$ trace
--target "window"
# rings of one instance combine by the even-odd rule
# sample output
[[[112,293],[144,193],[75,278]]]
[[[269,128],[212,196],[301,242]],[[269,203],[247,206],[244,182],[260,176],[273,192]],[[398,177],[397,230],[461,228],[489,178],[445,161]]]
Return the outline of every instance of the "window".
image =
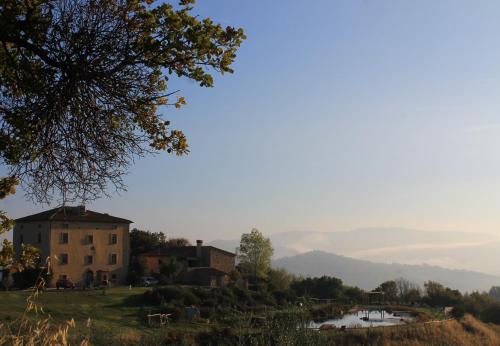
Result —
[[[117,255],[115,254],[110,254],[109,257],[109,264],[112,265],[116,264],[117,262]]]
[[[62,228],[64,229],[68,229],[69,228],[69,224],[62,224]]]
[[[37,240],[37,241],[39,245],[42,241],[42,234],[40,233],[38,233]]]
[[[85,264],[89,265],[93,263],[93,257],[92,255],[88,255],[86,256],[85,257]]]
[[[117,234],[110,234],[110,244],[117,244]]]
[[[87,235],[86,239],[86,243],[89,244],[93,244],[93,235],[91,234],[89,235]]]
[[[68,242],[68,233],[60,233],[60,243],[63,244],[67,244]]]
[[[59,263],[59,264],[63,265],[68,264],[68,254],[60,254]]]
[[[117,225],[113,225],[112,224],[111,229],[117,229]]]
[[[20,236],[20,243],[23,244],[24,242],[24,238],[22,233]]]

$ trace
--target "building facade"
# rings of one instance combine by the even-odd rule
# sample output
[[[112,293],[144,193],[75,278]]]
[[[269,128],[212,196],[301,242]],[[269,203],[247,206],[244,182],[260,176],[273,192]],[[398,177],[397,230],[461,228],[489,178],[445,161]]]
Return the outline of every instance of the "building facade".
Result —
[[[86,210],[84,206],[77,207],[61,207],[15,220],[13,239],[14,246],[16,253],[20,253],[22,243],[29,244],[41,250],[41,261],[50,263],[51,280],[48,287],[53,287],[58,279],[70,279],[74,284],[83,286],[98,285],[108,282],[116,284],[124,284],[126,281],[130,250],[129,228],[132,221],[97,212]]]
[[[159,274],[161,266],[175,260],[184,267],[178,277],[180,283],[192,284],[215,287],[225,286],[229,281],[229,275],[235,268],[235,254],[212,246],[203,246],[202,240],[197,240],[197,246],[188,246],[161,248],[154,251],[139,255],[139,259],[148,275]]]

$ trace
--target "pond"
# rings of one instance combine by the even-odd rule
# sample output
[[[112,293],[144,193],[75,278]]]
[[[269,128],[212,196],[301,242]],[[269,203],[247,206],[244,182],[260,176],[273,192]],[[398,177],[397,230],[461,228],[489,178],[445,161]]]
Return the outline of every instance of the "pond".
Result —
[[[322,325],[326,325],[322,328],[326,328],[328,325],[332,325],[336,328],[341,328],[343,325],[346,328],[360,328],[384,326],[391,326],[405,324],[414,321],[415,319],[410,313],[404,312],[373,311],[369,311],[369,319],[367,310],[363,310],[355,313],[346,313],[340,318],[325,320],[320,322],[318,321],[311,321],[308,327],[314,329],[319,329]]]

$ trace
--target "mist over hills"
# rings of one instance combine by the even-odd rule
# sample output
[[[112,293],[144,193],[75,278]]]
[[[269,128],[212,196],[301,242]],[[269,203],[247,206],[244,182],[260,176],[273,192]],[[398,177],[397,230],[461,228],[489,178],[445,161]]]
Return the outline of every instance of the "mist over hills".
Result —
[[[269,235],[275,250],[274,257],[275,262],[282,258],[313,252],[319,252],[348,257],[352,259],[371,261],[362,263],[390,264],[395,263],[416,265],[428,270],[437,266],[449,269],[458,269],[490,274],[487,279],[483,277],[485,283],[493,282],[495,277],[500,275],[500,237],[493,234],[474,233],[454,231],[445,232],[441,231],[424,231],[399,228],[365,228],[349,231],[337,232],[293,231]],[[229,251],[234,251],[240,240],[217,240],[210,243]],[[469,284],[462,282],[459,287],[476,287],[489,288],[482,285]],[[417,279],[430,280],[432,276],[426,277],[417,275],[416,267],[412,272]],[[311,258],[298,256],[302,260],[311,260]],[[371,275],[360,271],[358,275]],[[371,284],[373,281],[367,280],[364,284]],[[386,267],[387,270],[395,267]]]
[[[343,280],[346,284],[360,287],[364,289],[375,289],[381,282],[402,277],[422,286],[424,282],[430,280],[439,282],[449,287],[458,289],[464,292],[476,290],[482,291],[487,290],[494,285],[500,285],[500,277],[471,271],[446,269],[441,267],[425,265],[415,265],[376,263],[368,261],[350,258],[320,251],[314,251],[306,253],[274,260],[273,267],[284,268],[292,273],[311,277],[326,275],[338,277]]]

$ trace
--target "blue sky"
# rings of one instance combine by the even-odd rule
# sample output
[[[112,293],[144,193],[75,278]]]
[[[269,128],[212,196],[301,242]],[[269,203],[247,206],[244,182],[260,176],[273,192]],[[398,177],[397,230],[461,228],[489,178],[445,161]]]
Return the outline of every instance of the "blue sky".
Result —
[[[172,83],[171,89],[180,89],[189,104],[180,111],[168,109],[163,112],[173,125],[187,134],[191,148],[190,156],[179,158],[164,154],[137,160],[126,179],[129,191],[91,203],[88,208],[132,219],[137,227],[195,239],[237,238],[255,226],[267,234],[290,230],[336,231],[368,226],[396,226],[433,230],[460,230],[496,233],[500,228],[500,48],[500,1],[372,1],[368,0],[322,1],[258,1],[200,0],[195,11],[227,25],[243,26],[248,37],[239,51],[234,74],[217,78],[215,87],[207,90],[187,81]],[[21,190],[18,195],[1,202],[1,208],[16,217],[48,208],[26,201]]]

